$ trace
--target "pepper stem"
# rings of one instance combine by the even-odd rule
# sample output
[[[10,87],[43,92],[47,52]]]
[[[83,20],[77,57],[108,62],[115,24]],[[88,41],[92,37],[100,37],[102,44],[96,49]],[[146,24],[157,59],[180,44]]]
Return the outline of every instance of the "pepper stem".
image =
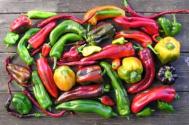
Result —
[[[29,44],[28,43],[27,49],[31,49],[33,47]]]
[[[57,61],[57,58],[55,57],[52,59],[54,60],[53,65],[53,71],[56,67]]]
[[[129,6],[128,1],[127,0],[123,0],[123,4],[125,7]]]
[[[110,90],[110,85],[109,84],[105,84],[104,87],[103,91],[105,92],[109,92]]]
[[[140,50],[144,49],[139,45],[133,45],[133,48],[140,51]]]
[[[157,56],[159,53],[155,51],[153,47],[149,44],[149,45],[146,46],[153,51],[153,54],[154,52]]]
[[[173,23],[177,23],[176,17],[175,14],[172,14],[173,18]]]

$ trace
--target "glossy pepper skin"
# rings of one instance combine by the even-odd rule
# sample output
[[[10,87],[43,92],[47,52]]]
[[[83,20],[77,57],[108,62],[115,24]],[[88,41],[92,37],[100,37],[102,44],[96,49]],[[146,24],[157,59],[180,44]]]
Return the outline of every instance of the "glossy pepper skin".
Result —
[[[56,69],[54,72],[54,76],[53,74],[54,81],[56,85],[60,90],[64,91],[68,91],[75,85],[76,81],[76,76],[73,70],[68,66],[61,66],[57,68]]]
[[[145,71],[145,75],[143,79],[137,83],[136,83],[132,85],[128,88],[128,92],[132,94],[137,93],[146,89],[151,85],[155,77],[155,67],[152,55],[149,49],[148,48],[144,48],[146,49],[140,50],[138,54],[141,61],[146,72]]]
[[[139,112],[146,106],[150,103],[154,101],[161,100],[159,101],[163,101],[169,103],[170,103],[174,100],[176,96],[176,92],[175,89],[169,86],[157,86],[155,87],[150,89],[142,92],[138,94],[134,97],[131,105],[131,109],[133,113],[137,113]]]
[[[121,60],[119,59],[114,59],[112,62],[112,68],[113,70],[117,70],[121,65]]]
[[[42,82],[37,72],[38,71],[33,71],[32,74],[32,81],[33,85],[32,89],[33,87],[33,92],[36,99],[42,108],[47,109],[51,107],[52,106],[52,102],[47,92],[44,87]]]
[[[33,57],[31,57],[29,52],[28,51],[26,47],[26,43],[33,35],[39,31],[39,29],[37,28],[32,28],[28,30],[20,40],[18,43],[17,47],[17,51],[19,56],[27,65],[31,65],[33,62],[34,61]]]
[[[152,115],[155,110],[152,109],[148,107],[145,108],[141,111],[136,114],[137,117],[147,117]]]
[[[108,92],[109,92],[110,88],[111,87],[107,84],[103,85],[105,84],[95,84],[93,85],[89,85],[76,87],[76,88],[71,90],[67,92],[62,93],[58,98],[56,101],[57,103],[64,102],[72,100],[81,99],[91,98],[95,97],[93,98],[100,96],[105,93]]]
[[[166,37],[162,39],[156,44],[156,46],[154,48],[157,53],[158,53],[157,56],[161,62],[163,64],[164,64],[174,61],[180,57],[180,42],[174,38],[172,37]]]
[[[12,45],[15,45],[17,42],[19,38],[19,34],[12,32],[8,32],[5,37],[3,41],[7,46],[8,47]]]
[[[68,34],[62,36],[52,48],[50,52],[50,57],[53,57],[54,59],[54,64],[53,68],[57,67],[56,66],[56,62],[58,58],[59,60],[61,56],[63,51],[64,51],[65,47],[65,44],[69,42],[74,42],[82,40],[82,37],[76,34],[72,33],[68,33]]]
[[[80,85],[85,85],[91,83],[91,82],[94,83],[98,83],[103,81],[102,74],[101,74],[102,72],[101,67],[97,65],[90,65],[92,66],[88,66],[80,68],[77,72],[76,79],[77,79],[77,83],[82,84]]]
[[[42,56],[47,57],[48,56],[51,49],[51,46],[48,44],[44,44],[42,47],[42,53],[41,51]]]
[[[80,36],[81,37],[85,38],[86,36],[85,37],[86,33],[86,30],[78,23],[74,21],[70,20],[66,20],[64,21],[54,28],[50,34],[49,38],[50,42],[50,45],[53,46],[63,34],[68,33],[74,33]]]
[[[111,84],[113,87],[115,93],[116,103],[117,108],[119,115],[124,116],[128,116],[130,113],[130,105],[127,93],[125,90],[125,87],[124,89],[123,85],[116,72],[112,70],[111,65],[106,62],[100,62],[100,66],[103,67],[106,72],[108,76],[111,80]]]
[[[41,80],[46,89],[52,97],[57,98],[58,94],[58,92],[57,88],[53,79],[53,73],[50,67],[46,58],[45,57],[41,57],[37,59],[37,70]]]
[[[49,18],[53,16],[58,15],[56,13],[52,12],[37,10],[32,10],[30,11],[29,11],[25,14],[31,19],[44,19]]]
[[[98,6],[91,9],[86,12],[84,16],[84,20],[85,20],[89,18],[91,15],[95,15],[89,20],[88,19],[88,24],[89,23],[93,25],[96,25],[98,21],[106,19],[114,18],[118,16],[125,16],[125,11],[118,7],[111,5],[107,5],[103,6]]]
[[[101,97],[100,98],[101,103],[107,106],[114,106],[115,104],[113,100],[108,96],[105,95]]]
[[[15,93],[12,98],[11,104],[12,102],[13,107],[16,111],[17,112],[22,115],[28,114],[32,109],[32,104],[28,98],[27,96],[22,93]]]
[[[45,41],[50,33],[56,25],[56,23],[54,22],[52,22],[48,24],[41,29],[40,30],[39,32],[38,32],[34,35],[28,40],[29,45],[33,48],[36,49],[42,45]]]
[[[104,41],[111,40],[115,34],[115,30],[116,30],[114,26],[110,23],[104,23],[100,25],[98,25],[91,30],[87,33],[87,38],[86,40],[88,43],[93,45],[101,43]]]
[[[161,84],[166,84],[170,85],[175,83],[175,82],[178,77],[178,75],[176,73],[176,68],[173,66],[163,65],[165,66],[161,67],[160,68],[157,75],[159,80],[163,83]]]
[[[117,71],[118,71],[118,74],[121,79],[125,80],[126,83],[135,83],[141,80],[143,71],[143,67],[141,62],[138,58],[134,57],[127,57],[129,58],[124,58],[122,61],[122,65],[119,67]]]
[[[9,74],[13,77],[16,82],[22,86],[26,86],[31,75],[31,74],[28,68],[18,65],[10,63],[9,63],[6,68]]]
[[[57,107],[56,105],[56,109],[62,109],[78,112],[91,113],[95,113],[105,118],[109,118],[117,115],[113,112],[113,111],[111,107],[107,106],[104,105],[99,102],[92,100],[76,100],[72,101],[64,102],[60,104]]]
[[[135,51],[133,47],[132,43],[127,43],[123,45],[109,45],[104,47],[101,52],[94,54],[90,56],[86,57],[80,60],[83,61],[94,61],[102,59],[115,59],[124,57],[133,56],[135,53]]]
[[[22,33],[29,29],[31,27],[32,23],[30,19],[26,16],[25,15],[21,15],[15,19],[11,24],[10,27],[10,31],[13,32],[18,33]]]

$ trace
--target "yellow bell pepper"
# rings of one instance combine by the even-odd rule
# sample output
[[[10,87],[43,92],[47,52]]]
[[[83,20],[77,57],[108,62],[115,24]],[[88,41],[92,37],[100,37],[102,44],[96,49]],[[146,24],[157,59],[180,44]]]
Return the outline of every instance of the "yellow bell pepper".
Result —
[[[75,73],[72,71],[72,69],[67,66],[62,66],[60,67],[59,67],[55,70],[54,75],[53,77],[56,84],[59,89],[63,91],[68,91],[75,85],[76,79]]]
[[[154,48],[157,53],[157,57],[158,57],[162,64],[164,64],[174,61],[180,57],[180,42],[173,37],[166,37],[162,39],[156,44],[155,48]]]

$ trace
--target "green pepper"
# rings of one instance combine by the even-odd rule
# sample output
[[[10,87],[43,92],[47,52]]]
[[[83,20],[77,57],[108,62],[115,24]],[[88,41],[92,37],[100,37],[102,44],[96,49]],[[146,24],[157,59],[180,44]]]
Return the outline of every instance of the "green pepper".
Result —
[[[143,67],[141,62],[138,58],[134,57],[126,57],[128,58],[124,58],[122,61],[122,65],[118,68],[118,74],[121,79],[125,80],[126,83],[135,83],[141,80],[143,71]]]
[[[26,43],[29,39],[29,38],[39,31],[39,29],[37,28],[31,28],[33,29],[29,29],[20,40],[18,43],[17,47],[17,51],[19,56],[27,65],[31,65],[32,64],[34,60],[30,55],[27,49],[26,44]]]
[[[81,37],[85,38],[86,36],[86,30],[78,23],[74,21],[70,20],[66,20],[64,21],[54,28],[50,34],[49,38],[50,42],[51,47],[52,46],[56,43],[60,36],[61,36],[66,33],[73,33],[77,34]]]
[[[152,115],[155,110],[152,109],[148,107],[144,109],[136,114],[136,116],[141,117],[147,117]]]
[[[121,37],[112,41],[112,44],[118,44],[122,45],[126,43],[127,42],[129,42],[123,38],[125,37]]]
[[[83,49],[79,50],[82,54],[84,56],[89,56],[93,54],[101,51],[103,49],[101,47],[93,45],[89,46],[85,46],[81,48]]]
[[[159,109],[163,111],[170,112],[174,112],[174,109],[172,105],[165,102],[159,101],[158,102],[157,106],[158,108]]]
[[[4,43],[8,46],[13,45],[15,45],[19,38],[19,34],[12,32],[8,32],[4,39]]]
[[[47,92],[44,87],[42,82],[37,72],[38,71],[33,71],[32,74],[32,82],[34,85],[33,84],[33,89],[34,95],[36,99],[42,108],[46,109],[51,107],[52,106],[52,102]]]
[[[31,19],[44,19],[57,15],[57,13],[50,12],[37,10],[30,10],[32,11],[28,11],[26,15]]]
[[[104,105],[99,102],[92,100],[76,100],[72,101],[64,102],[60,104],[57,107],[56,105],[56,109],[63,109],[73,111],[79,112],[90,113],[95,113],[105,118],[109,118],[117,115],[113,112],[113,111],[111,107],[107,106]]]
[[[130,113],[130,105],[127,93],[124,87],[123,86],[121,81],[118,76],[116,72],[112,70],[111,65],[106,62],[101,62],[100,64],[104,69],[111,80],[111,83],[114,89],[115,95],[116,100],[117,108],[119,115],[124,116],[128,116]]]
[[[157,53],[158,53],[157,55],[162,64],[164,64],[174,61],[180,57],[180,42],[175,39],[176,38],[170,37],[166,37],[162,39],[155,45],[155,48],[154,48]]]
[[[179,34],[182,28],[182,24],[177,22],[176,17],[174,14],[173,16],[172,29],[170,33],[171,36],[174,36],[178,34],[178,32]]]
[[[69,42],[73,42],[77,41],[82,40],[82,37],[79,35],[73,33],[69,33],[67,34],[62,36],[58,41],[52,48],[50,52],[50,57],[53,57],[54,59],[54,64],[53,68],[57,67],[56,66],[56,62],[58,58],[59,59],[60,58],[62,53],[64,50],[65,44]]]
[[[32,109],[32,104],[30,100],[29,100],[27,96],[22,93],[15,93],[13,96],[11,103],[12,103],[14,109],[20,114],[25,115],[23,114],[28,114]]]

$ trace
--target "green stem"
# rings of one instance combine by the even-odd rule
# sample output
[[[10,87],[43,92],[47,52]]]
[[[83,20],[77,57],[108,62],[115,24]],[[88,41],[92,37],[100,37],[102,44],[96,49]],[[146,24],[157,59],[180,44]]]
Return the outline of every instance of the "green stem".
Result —
[[[53,65],[53,70],[56,68],[57,58],[55,57],[52,59],[54,60]]]
[[[173,23],[177,23],[176,17],[174,13],[172,16],[173,16]]]
[[[133,48],[140,51],[140,50],[144,49],[139,45],[133,45]]]
[[[123,3],[125,7],[128,7],[129,5],[127,0],[123,0]]]
[[[158,54],[159,53],[155,51],[153,47],[149,44],[147,47],[153,51],[153,54],[154,52],[157,56]]]
[[[29,43],[27,47],[28,50],[32,48],[32,47]]]

